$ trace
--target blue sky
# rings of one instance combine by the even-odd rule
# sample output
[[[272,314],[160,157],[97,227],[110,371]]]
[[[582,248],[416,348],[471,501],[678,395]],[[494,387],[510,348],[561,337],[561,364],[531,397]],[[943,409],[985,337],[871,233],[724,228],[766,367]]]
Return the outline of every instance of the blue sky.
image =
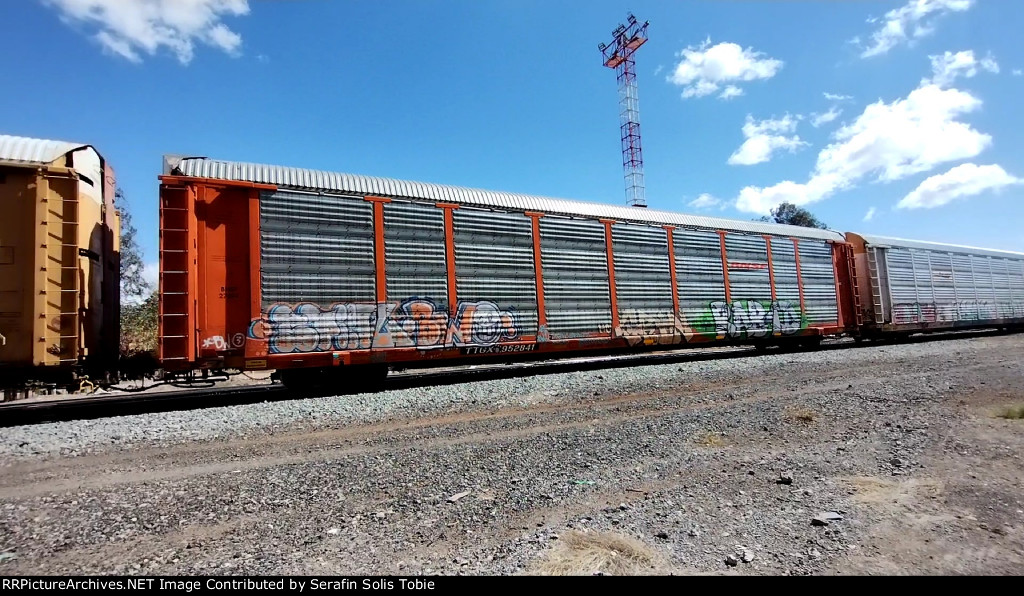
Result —
[[[165,152],[384,176],[624,204],[615,74],[602,66],[597,46],[630,11],[650,22],[649,41],[636,56],[649,206],[749,220],[782,198],[801,203],[836,229],[1023,251],[1024,112],[1019,107],[1024,87],[1024,3],[995,0],[922,0],[838,2],[468,1],[31,0],[5,3],[0,42],[5,59],[1,133],[93,143],[114,165],[142,237],[146,262],[156,262],[157,176]]]

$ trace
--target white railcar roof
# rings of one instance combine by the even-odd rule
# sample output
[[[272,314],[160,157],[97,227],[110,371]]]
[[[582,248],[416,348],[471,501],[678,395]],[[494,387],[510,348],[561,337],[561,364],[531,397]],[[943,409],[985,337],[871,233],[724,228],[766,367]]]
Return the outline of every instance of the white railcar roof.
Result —
[[[406,198],[516,211],[535,211],[567,216],[606,219],[627,222],[732,231],[844,242],[844,236],[836,231],[760,222],[707,217],[650,209],[453,186],[297,168],[217,160],[201,157],[189,157],[166,155],[164,159],[164,174],[249,182],[303,190]]]
[[[903,248],[988,256],[1020,259],[1024,259],[1024,253],[967,246],[933,242],[909,240],[889,237],[859,234],[869,246]]]
[[[44,165],[53,163],[62,156],[79,149],[89,147],[87,144],[7,135],[0,135],[0,161],[18,164]]]

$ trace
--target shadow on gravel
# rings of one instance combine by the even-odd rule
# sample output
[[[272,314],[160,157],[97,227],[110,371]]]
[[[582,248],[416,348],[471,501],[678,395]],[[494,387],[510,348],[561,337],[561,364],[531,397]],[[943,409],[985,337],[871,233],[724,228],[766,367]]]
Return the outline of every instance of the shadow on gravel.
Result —
[[[1003,331],[962,331],[858,343],[849,338],[831,341],[814,348],[776,347],[761,351],[752,346],[723,346],[703,348],[686,348],[660,352],[655,351],[629,354],[575,356],[579,359],[498,364],[472,365],[466,367],[424,371],[415,369],[391,374],[376,392],[449,385],[480,381],[629,367],[743,358],[758,355],[766,356],[799,352],[845,349],[1003,335]],[[0,405],[0,427],[49,422],[240,405],[271,401],[353,394],[339,389],[310,393],[291,391],[279,384],[223,388],[204,386],[200,389],[148,393],[144,391],[126,394],[91,396],[27,403],[10,402]]]

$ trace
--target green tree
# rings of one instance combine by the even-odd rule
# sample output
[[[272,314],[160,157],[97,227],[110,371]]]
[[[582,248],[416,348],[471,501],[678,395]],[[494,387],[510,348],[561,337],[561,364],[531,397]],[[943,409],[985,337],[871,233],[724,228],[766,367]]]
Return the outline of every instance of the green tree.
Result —
[[[789,202],[782,202],[776,207],[771,210],[771,216],[762,216],[758,221],[823,229],[827,229],[827,225],[818,219],[807,210]]]
[[[120,349],[122,356],[128,357],[141,353],[155,353],[157,346],[158,294],[154,292],[140,303],[123,303],[120,312],[121,328]]]
[[[145,298],[152,290],[149,283],[144,279],[144,264],[142,251],[137,239],[138,232],[133,223],[131,214],[123,190],[118,188],[115,193],[115,207],[120,215],[120,287],[122,303],[133,302],[138,302]]]
[[[150,376],[157,366],[158,294],[153,292],[141,303],[123,303],[121,310],[121,325],[119,370],[122,379],[142,379]]]
[[[128,372],[134,364],[143,372],[147,367],[141,364],[154,357],[157,349],[158,305],[158,296],[144,276],[144,263],[143,254],[137,239],[137,233],[123,192],[120,188],[115,191],[115,205],[120,215],[120,284],[121,300],[120,323],[121,330],[120,345],[123,373]]]

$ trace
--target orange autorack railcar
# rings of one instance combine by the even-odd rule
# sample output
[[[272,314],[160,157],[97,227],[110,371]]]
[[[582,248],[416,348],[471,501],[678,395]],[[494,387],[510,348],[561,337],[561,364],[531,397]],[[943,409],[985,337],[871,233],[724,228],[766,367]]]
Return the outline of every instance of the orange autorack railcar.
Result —
[[[852,274],[849,244],[839,232],[755,222],[732,221],[650,210],[308,170],[168,156],[161,184],[161,295],[160,360],[169,371],[201,368],[276,369],[288,385],[305,386],[347,375],[350,381],[382,374],[388,366],[489,357],[513,358],[558,353],[742,341],[812,344],[850,328],[859,314],[851,297]]]

